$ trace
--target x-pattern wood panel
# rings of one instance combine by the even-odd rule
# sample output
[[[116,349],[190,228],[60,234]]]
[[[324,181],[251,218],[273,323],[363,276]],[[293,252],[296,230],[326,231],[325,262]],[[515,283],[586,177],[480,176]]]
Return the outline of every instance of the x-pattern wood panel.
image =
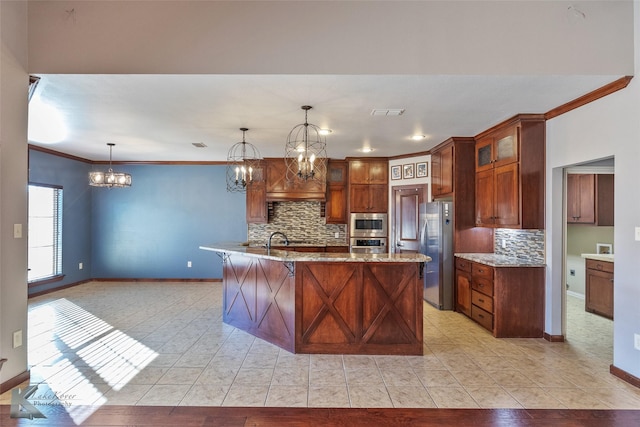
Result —
[[[379,298],[379,302],[383,304],[382,308],[378,312],[373,321],[365,331],[362,340],[366,342],[370,341],[380,329],[384,323],[393,320],[394,325],[398,326],[407,342],[411,342],[415,341],[416,332],[412,326],[408,324],[405,318],[396,305],[402,298],[411,297],[411,295],[406,295],[405,292],[411,292],[409,285],[415,281],[415,275],[405,275],[398,284],[388,285],[389,288],[394,290],[389,294],[379,279],[379,276],[375,274],[370,266],[364,266],[365,286],[370,285],[376,292]]]
[[[226,309],[225,314],[231,316],[233,311],[240,312],[235,314],[241,316],[246,315],[251,322],[255,321],[255,274],[252,260],[249,260],[245,263],[241,262],[235,263],[233,258],[227,258],[225,269],[225,278],[227,282],[225,287]]]
[[[322,304],[319,311],[315,315],[303,334],[303,342],[309,342],[320,325],[327,316],[331,316],[348,342],[356,342],[356,333],[349,326],[347,322],[337,308],[335,304],[337,299],[350,284],[356,270],[353,270],[348,274],[341,277],[338,275],[331,276],[341,281],[332,283],[333,289],[328,293],[308,265],[304,265],[304,271],[302,272],[305,281],[305,285],[311,285],[304,288],[306,292],[313,290],[316,296],[321,300]]]
[[[258,262],[256,266],[257,270],[257,282],[264,278],[264,283],[267,287],[261,287],[262,294],[261,306],[257,307],[258,311],[257,316],[256,327],[260,328],[269,314],[271,318],[275,318],[279,320],[287,335],[292,336],[293,332],[284,316],[283,311],[278,302],[278,295],[289,283],[289,271],[284,267],[279,269],[269,268],[262,262]]]

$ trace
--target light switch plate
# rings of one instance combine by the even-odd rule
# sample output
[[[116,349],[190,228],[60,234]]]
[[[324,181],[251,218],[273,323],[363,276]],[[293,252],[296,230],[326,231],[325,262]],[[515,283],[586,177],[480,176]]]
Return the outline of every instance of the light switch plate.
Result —
[[[18,331],[13,332],[13,347],[14,349],[19,347],[22,346],[22,330],[18,330]]]
[[[22,238],[22,224],[14,224],[14,238],[18,239],[21,238]]]
[[[640,334],[634,334],[634,347],[636,350],[640,350]]]
[[[636,241],[640,241],[640,227],[635,227],[635,239]]]

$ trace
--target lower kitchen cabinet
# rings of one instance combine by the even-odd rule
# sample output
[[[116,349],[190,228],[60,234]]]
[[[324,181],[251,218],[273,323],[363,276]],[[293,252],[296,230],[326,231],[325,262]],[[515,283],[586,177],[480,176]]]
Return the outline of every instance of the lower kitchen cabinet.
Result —
[[[491,332],[496,338],[527,338],[542,337],[544,330],[544,267],[533,267],[505,266],[495,267],[480,263],[456,258],[456,310],[466,315]]]
[[[613,320],[614,311],[613,302],[613,288],[614,284],[613,271],[613,263],[599,260],[586,259],[586,281],[585,310]]]

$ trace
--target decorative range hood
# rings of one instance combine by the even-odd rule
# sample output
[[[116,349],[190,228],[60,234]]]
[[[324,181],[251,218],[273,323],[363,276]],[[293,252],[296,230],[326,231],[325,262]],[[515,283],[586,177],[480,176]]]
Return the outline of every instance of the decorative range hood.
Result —
[[[310,180],[301,180],[297,179],[291,180],[287,180],[286,176],[287,166],[283,158],[265,158],[266,172],[266,198],[267,202],[282,201],[319,201],[324,202],[326,198],[326,172],[323,172],[323,176],[316,176],[316,179]]]

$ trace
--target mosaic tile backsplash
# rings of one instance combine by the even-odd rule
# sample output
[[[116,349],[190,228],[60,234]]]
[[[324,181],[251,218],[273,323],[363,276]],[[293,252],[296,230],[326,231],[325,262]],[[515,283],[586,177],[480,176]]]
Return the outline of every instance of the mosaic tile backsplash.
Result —
[[[494,229],[494,254],[503,255],[515,257],[533,262],[544,263],[545,255],[545,251],[544,230],[525,230],[503,229]],[[505,247],[503,249],[503,239]]]
[[[321,203],[317,202],[295,201],[297,202],[274,202],[273,216],[268,224],[248,224],[248,241],[252,244],[263,244],[268,240],[270,233],[278,231],[285,233],[290,240],[299,241],[320,246],[325,245],[347,245],[346,224],[326,224],[325,218],[320,216]],[[338,239],[334,236],[338,233]]]

